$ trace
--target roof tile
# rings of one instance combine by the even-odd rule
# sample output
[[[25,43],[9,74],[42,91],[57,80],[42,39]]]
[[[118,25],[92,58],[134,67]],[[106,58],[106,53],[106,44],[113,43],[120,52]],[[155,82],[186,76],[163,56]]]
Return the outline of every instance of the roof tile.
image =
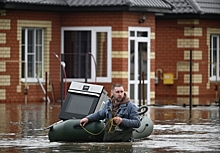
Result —
[[[7,4],[8,3],[12,2],[17,3],[21,3],[40,4],[57,5],[82,6],[116,6],[116,5],[120,6],[124,5],[131,6],[148,7],[159,8],[171,8],[171,6],[163,0],[5,0]]]
[[[220,0],[195,0],[203,11],[204,13],[211,14],[220,14]]]
[[[167,0],[172,4],[173,4],[175,8],[173,9],[173,13],[195,13],[195,11],[191,5],[185,0]]]
[[[0,2],[11,3],[26,3],[36,5],[34,4],[41,5],[54,5],[61,6],[80,7],[78,6],[85,7],[106,6],[123,6],[148,8],[165,9],[170,9],[172,8],[171,4],[172,5],[176,8],[173,8],[173,13],[178,14],[183,14],[181,13],[188,14],[192,14],[190,13],[197,14],[203,14],[201,13],[210,14],[220,14],[220,0],[0,0]]]

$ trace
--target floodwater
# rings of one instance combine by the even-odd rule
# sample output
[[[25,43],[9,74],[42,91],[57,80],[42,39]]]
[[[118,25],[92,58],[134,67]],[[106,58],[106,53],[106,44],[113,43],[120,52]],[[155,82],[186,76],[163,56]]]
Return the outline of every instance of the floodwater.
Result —
[[[39,103],[34,104],[0,104],[0,153],[52,153],[130,153],[154,153],[163,152],[161,153],[170,152],[198,152],[202,153],[209,152],[220,152],[220,110],[218,106],[201,106],[192,108],[191,117],[192,117],[189,121],[189,107],[173,106],[162,106],[158,107],[150,105],[147,114],[152,120],[154,124],[154,130],[151,136],[144,139],[129,143],[78,143],[50,142],[48,138],[48,130],[42,130],[46,127],[58,121],[59,121],[58,116],[60,109],[60,103],[53,103],[49,104]]]

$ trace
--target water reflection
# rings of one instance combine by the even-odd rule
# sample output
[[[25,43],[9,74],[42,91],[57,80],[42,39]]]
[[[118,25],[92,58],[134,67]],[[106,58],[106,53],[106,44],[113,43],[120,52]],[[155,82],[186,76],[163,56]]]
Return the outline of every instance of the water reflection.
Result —
[[[35,104],[0,104],[0,152],[21,153],[25,153],[29,152],[36,153],[46,152],[50,153],[55,152],[66,153],[70,152],[72,153],[76,152],[87,153],[119,153],[127,152],[125,153],[168,152],[220,152],[220,125],[219,108],[215,106],[205,107],[196,107],[192,109],[192,119],[189,121],[189,109],[177,106],[169,106],[157,107],[149,106],[148,114],[154,123],[154,132],[150,137],[130,143],[71,143],[49,142],[47,134],[48,134],[48,130],[43,130],[43,128],[48,126],[58,121],[59,121],[58,116],[60,109],[60,103],[47,104],[41,103]]]
[[[189,112],[189,108],[185,108],[178,106],[166,106],[162,107],[154,107],[150,109],[151,113],[150,114],[151,119],[153,120],[155,124],[164,124],[164,122],[169,122],[169,124],[186,123],[190,123],[195,124],[199,123],[199,124],[207,122],[211,122],[216,123],[218,122],[220,118],[219,115],[219,109],[217,106],[203,107],[194,107],[192,110],[192,116],[191,120],[189,120],[190,118]]]

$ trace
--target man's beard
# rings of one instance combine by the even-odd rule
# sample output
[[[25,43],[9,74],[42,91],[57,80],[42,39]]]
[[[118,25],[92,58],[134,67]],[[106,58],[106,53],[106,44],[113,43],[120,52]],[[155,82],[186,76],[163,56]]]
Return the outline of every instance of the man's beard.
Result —
[[[121,102],[123,99],[123,97],[118,97],[116,100],[119,102]]]

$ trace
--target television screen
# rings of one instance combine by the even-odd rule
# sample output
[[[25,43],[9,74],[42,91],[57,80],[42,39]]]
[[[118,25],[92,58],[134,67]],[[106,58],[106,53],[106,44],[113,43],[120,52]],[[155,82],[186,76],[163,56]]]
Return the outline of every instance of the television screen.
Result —
[[[65,111],[65,112],[78,114],[87,115],[88,115],[93,104],[94,98],[92,97],[87,96],[83,96],[75,94],[73,95],[75,96],[70,96],[69,101],[67,104]]]
[[[94,112],[98,103],[99,98],[95,96],[91,95],[82,94],[74,93],[68,93],[66,97],[65,101],[61,109],[59,116],[60,119],[63,120],[72,119],[70,118],[80,119]]]

